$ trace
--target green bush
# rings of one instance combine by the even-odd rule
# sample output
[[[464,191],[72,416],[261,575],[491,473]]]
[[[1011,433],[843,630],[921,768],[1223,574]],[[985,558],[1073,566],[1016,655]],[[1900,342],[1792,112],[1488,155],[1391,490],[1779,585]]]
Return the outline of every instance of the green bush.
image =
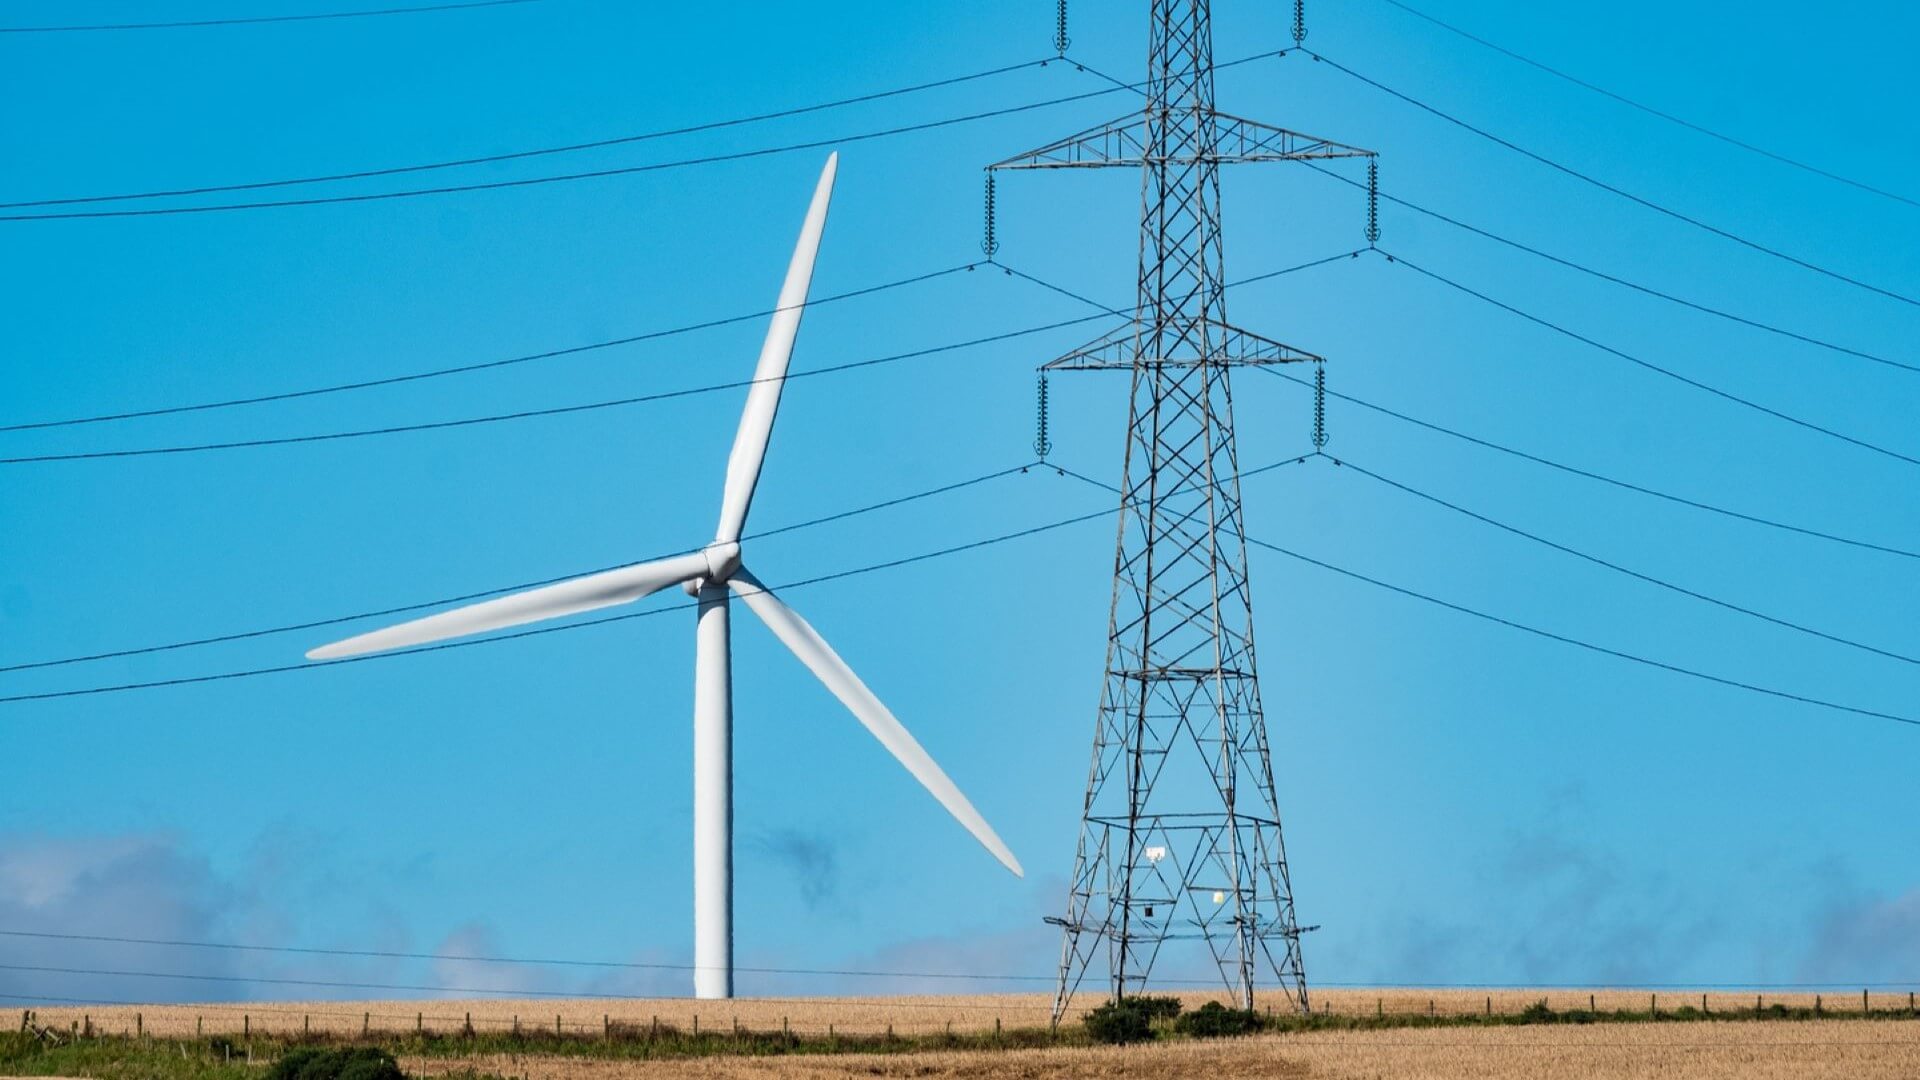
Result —
[[[1179,998],[1170,995],[1160,996],[1142,995],[1125,999],[1133,1006],[1145,1012],[1150,1020],[1162,1018],[1169,1019],[1175,1017],[1181,1012],[1182,1004]]]
[[[1229,1009],[1217,1002],[1209,1001],[1195,1011],[1179,1017],[1174,1028],[1181,1033],[1197,1037],[1211,1037],[1243,1035],[1258,1031],[1261,1026],[1260,1016],[1252,1010]]]
[[[377,1048],[362,1047],[341,1049],[300,1048],[289,1051],[274,1066],[267,1075],[267,1080],[408,1080],[391,1055]]]
[[[1101,1005],[1090,1011],[1083,1021],[1090,1037],[1097,1043],[1120,1044],[1147,1041],[1153,1038],[1151,1027],[1152,1014],[1149,1009],[1136,1003],[1138,999],[1127,998]]]
[[[1528,1005],[1519,1015],[1520,1021],[1527,1024],[1546,1023],[1552,1023],[1556,1021],[1557,1015],[1544,999]]]

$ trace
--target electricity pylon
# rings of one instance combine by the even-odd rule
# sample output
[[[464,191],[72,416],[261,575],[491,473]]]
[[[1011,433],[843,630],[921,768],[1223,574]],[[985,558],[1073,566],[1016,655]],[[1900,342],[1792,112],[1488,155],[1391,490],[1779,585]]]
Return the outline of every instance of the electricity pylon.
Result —
[[[1137,306],[1132,323],[1044,366],[1043,370],[1126,369],[1132,381],[1106,668],[1075,865],[1063,929],[1055,1021],[1103,949],[1115,998],[1143,989],[1164,942],[1185,938],[1204,940],[1227,988],[1242,1008],[1252,1008],[1257,971],[1263,959],[1296,1010],[1308,1009],[1308,996],[1257,676],[1229,371],[1234,365],[1321,362],[1321,357],[1234,327],[1225,319],[1220,164],[1373,156],[1371,152],[1217,112],[1209,0],[1154,0],[1143,111],[995,164],[989,170],[1137,166],[1142,176]]]

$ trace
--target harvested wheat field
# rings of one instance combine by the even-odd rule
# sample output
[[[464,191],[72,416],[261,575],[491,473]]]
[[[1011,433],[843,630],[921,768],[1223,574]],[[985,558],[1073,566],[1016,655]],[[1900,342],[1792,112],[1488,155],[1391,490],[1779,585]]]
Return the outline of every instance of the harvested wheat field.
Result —
[[[307,1032],[349,1035],[421,1031],[444,1034],[462,1031],[507,1032],[517,1028],[592,1037],[609,1025],[671,1025],[683,1031],[780,1030],[784,1027],[796,1034],[928,1034],[1045,1027],[1050,1013],[1051,995],[1030,993],[838,998],[743,998],[725,1002],[686,999],[406,1000],[37,1008],[39,1022],[61,1028],[80,1023],[110,1034],[143,1032],[160,1036],[249,1032],[286,1035]],[[1624,990],[1331,990],[1314,992],[1314,1010],[1342,1016],[1515,1014],[1540,1000],[1562,1012],[1595,1007],[1602,1012],[1695,1009],[1722,1012],[1753,1009],[1757,1003],[1842,1013],[1862,1011],[1862,995],[1767,994]],[[1878,993],[1865,1000],[1877,1012],[1911,1009],[1915,1000],[1904,993]],[[1097,992],[1077,996],[1068,1023],[1103,1000]],[[1190,992],[1178,995],[1188,1010],[1222,995]]]
[[[431,1077],[470,1067],[531,1080],[622,1080],[658,1077],[693,1077],[726,1080],[775,1077],[1082,1078],[1268,1077],[1335,1080],[1884,1080],[1909,1080],[1920,1075],[1920,1025],[1886,1021],[1842,1021],[1743,1023],[1692,1022],[1688,1023],[1435,1029],[1300,1034],[1156,1044],[1150,1046],[768,1058],[720,1057],[654,1062],[506,1056],[467,1062],[415,1058],[404,1063],[410,1072]]]

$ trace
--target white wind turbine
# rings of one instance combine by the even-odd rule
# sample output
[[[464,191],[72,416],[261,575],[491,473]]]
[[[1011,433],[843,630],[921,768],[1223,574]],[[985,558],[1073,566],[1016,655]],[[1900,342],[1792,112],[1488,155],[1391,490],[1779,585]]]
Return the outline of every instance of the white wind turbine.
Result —
[[[628,566],[456,609],[326,645],[306,653],[310,660],[328,660],[424,644],[631,602],[678,583],[698,599],[694,709],[695,994],[702,999],[732,996],[732,731],[729,599],[734,592],[941,804],[1011,872],[1024,876],[1016,858],[946,774],[819,634],[742,565],[739,542],[767,447],[826,217],[837,166],[837,154],[830,155],[818,181],[758,363],[729,459],[716,538],[701,551]]]

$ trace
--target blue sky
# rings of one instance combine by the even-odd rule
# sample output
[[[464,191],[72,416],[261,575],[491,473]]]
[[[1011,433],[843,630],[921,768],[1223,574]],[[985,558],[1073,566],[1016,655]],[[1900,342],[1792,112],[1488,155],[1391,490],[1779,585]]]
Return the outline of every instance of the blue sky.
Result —
[[[1920,871],[1912,835],[1913,728],[1716,686],[1530,637],[1256,550],[1252,570],[1271,734],[1311,980],[1327,982],[1920,982]],[[690,955],[690,614],[443,653],[165,689],[0,705],[10,764],[0,806],[0,929],[684,964]],[[0,222],[0,424],[277,392],[524,355],[768,307],[824,150],[573,183],[336,206],[92,221]],[[1052,4],[667,6],[554,0],[487,11],[221,29],[0,37],[0,202],[307,175],[587,141],[838,98],[1050,55]],[[973,798],[1030,870],[1007,877],[758,626],[736,620],[738,961],[768,967],[1047,974],[1071,857],[1104,646],[1113,529],[1097,521],[974,552],[805,588],[790,595]],[[693,546],[708,535],[741,391],[545,419],[299,446],[0,467],[0,665],[247,631],[486,589]],[[1915,547],[1914,467],[1690,390],[1369,256],[1235,289],[1234,321],[1328,357],[1333,389],[1566,463],[1746,512],[1894,546]],[[1816,698],[1914,716],[1910,667],[1633,582],[1317,461],[1247,481],[1249,532],[1343,567],[1615,649]],[[1916,161],[1906,50],[1920,19],[1901,5],[1754,5],[1741,14],[1628,0],[1576,21],[1543,4],[1429,0],[1433,13],[1646,103],[1901,193]],[[1386,191],[1644,284],[1909,363],[1920,313],[1667,220],[1504,151],[1297,54],[1220,73],[1220,108],[1379,150]],[[1920,293],[1920,211],[1716,143],[1501,58],[1376,0],[1311,4],[1309,45],[1343,64],[1632,192],[1896,292]],[[1896,653],[1917,654],[1913,560],[1730,521],[1541,468],[1334,401],[1331,454],[1642,573]],[[1031,457],[1033,367],[1097,334],[1090,325],[790,385],[752,522],[769,528],[1022,464]],[[1388,205],[1381,248],[1685,375],[1911,455],[1920,376],[1741,328],[1563,270]],[[621,398],[748,377],[763,326],[755,322],[457,378],[218,412],[0,435],[4,457],[332,432]],[[1117,95],[845,146],[816,296],[977,260],[981,165],[1128,111]],[[260,977],[682,993],[682,972],[491,971],[0,939],[5,964],[209,973],[225,983],[0,971],[6,995],[155,999],[285,995]],[[1111,497],[1042,471],[754,544],[755,571],[776,585],[1100,510]],[[820,367],[1082,316],[1074,302],[986,268],[809,312],[794,367]],[[1001,260],[1107,302],[1131,302],[1138,177],[1111,173],[1016,175],[1001,185]],[[848,135],[1099,89],[1099,79],[1056,63],[939,91],[654,143],[427,175],[489,180],[630,165]],[[1227,176],[1228,274],[1243,277],[1364,246],[1361,198],[1306,169],[1270,165]],[[0,676],[0,697],[285,665],[337,633],[327,630]],[[1092,374],[1054,381],[1054,461],[1105,479],[1118,475],[1124,387]],[[1243,463],[1262,464],[1307,450],[1308,396],[1250,372],[1236,381]],[[1145,50],[1145,5],[1075,4],[1072,57],[1133,79]],[[0,24],[314,10],[312,4],[6,2]],[[1223,1],[1215,14],[1222,60],[1289,45],[1286,5]],[[747,993],[952,985],[743,975]]]

